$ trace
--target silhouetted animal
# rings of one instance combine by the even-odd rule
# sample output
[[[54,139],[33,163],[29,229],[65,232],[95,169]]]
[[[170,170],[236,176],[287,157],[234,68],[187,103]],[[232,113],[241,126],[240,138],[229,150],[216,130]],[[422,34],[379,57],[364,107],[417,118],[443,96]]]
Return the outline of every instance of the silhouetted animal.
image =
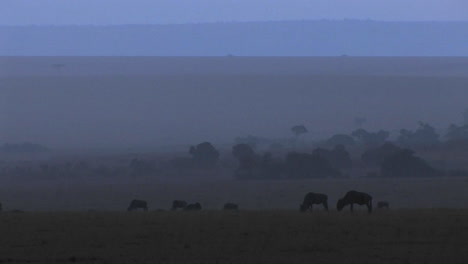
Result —
[[[182,200],[174,200],[172,204],[172,208],[170,209],[175,210],[177,210],[179,208],[183,209],[187,206],[187,202]]]
[[[192,204],[188,204],[184,209],[186,211],[197,211],[202,209],[201,204],[197,202],[197,203]]]
[[[350,205],[351,211],[352,213],[353,211],[353,204],[364,205],[366,205],[370,214],[372,211],[372,198],[369,194],[352,190],[352,191],[347,192],[345,196],[341,199],[338,200],[337,205],[337,210],[340,211],[342,210],[344,206],[349,205]]]
[[[379,201],[377,204],[377,208],[381,209],[384,208],[389,209],[389,203],[386,201]]]
[[[323,204],[325,211],[328,211],[328,196],[324,194],[310,192],[305,195],[303,202],[300,206],[300,210],[301,212],[305,212],[307,210],[312,210],[313,206],[313,204]]]
[[[239,208],[237,204],[231,203],[225,203],[223,209],[226,210],[238,210],[238,208]]]
[[[143,200],[138,200],[134,199],[136,200],[132,200],[127,210],[130,211],[136,210],[136,209],[140,208],[144,210],[144,211],[148,211],[148,209],[147,202]]]

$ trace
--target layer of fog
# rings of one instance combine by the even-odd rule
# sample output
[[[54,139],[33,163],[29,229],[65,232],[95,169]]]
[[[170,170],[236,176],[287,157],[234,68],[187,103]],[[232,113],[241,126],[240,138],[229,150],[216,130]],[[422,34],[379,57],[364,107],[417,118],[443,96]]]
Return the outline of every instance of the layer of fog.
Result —
[[[461,112],[467,107],[468,89],[468,78],[451,74],[438,76],[401,76],[398,72],[399,65],[407,67],[409,72],[418,70],[418,59],[412,59],[408,66],[401,60],[389,58],[373,59],[374,68],[387,69],[387,74],[366,74],[368,60],[350,58],[351,62],[340,76],[340,64],[335,62],[334,69],[328,60],[329,74],[318,74],[312,69],[320,69],[320,63],[328,59],[302,61],[302,70],[281,75],[280,69],[290,65],[299,69],[297,61],[280,59],[276,61],[281,67],[268,66],[275,63],[274,59],[258,60],[256,66],[264,68],[264,72],[242,72],[242,62],[231,66],[238,74],[226,72],[190,74],[149,74],[148,70],[142,75],[117,73],[104,75],[58,74],[51,76],[8,75],[0,79],[1,126],[0,143],[25,141],[43,144],[52,148],[98,149],[107,148],[137,148],[157,150],[165,146],[186,145],[208,141],[218,144],[232,144],[234,137],[250,135],[274,138],[285,138],[293,136],[290,130],[292,125],[303,124],[311,131],[306,136],[311,140],[321,139],[336,133],[348,133],[357,128],[353,120],[357,117],[367,118],[363,127],[370,130],[385,129],[396,134],[400,128],[415,129],[419,121],[429,122],[443,133],[449,124],[461,122]],[[179,58],[174,65],[191,65],[193,70],[199,60],[201,65],[213,69],[228,62],[230,58],[216,59],[210,62],[195,58],[184,61]],[[419,65],[444,70],[451,60],[447,58],[440,62],[421,59]],[[466,60],[460,58],[453,59],[452,70],[456,73]],[[162,58],[140,58],[140,64],[147,60],[149,68]],[[132,63],[119,62],[121,67],[127,66],[130,73],[139,60],[133,59]],[[58,58],[50,58],[37,67],[50,67]],[[350,75],[347,69],[354,65],[359,70]],[[68,58],[66,67],[73,69],[73,59]],[[97,72],[106,65],[101,59]],[[93,67],[92,58],[88,58],[89,67]],[[307,74],[303,68],[312,70]],[[162,61],[172,61],[168,57]]]

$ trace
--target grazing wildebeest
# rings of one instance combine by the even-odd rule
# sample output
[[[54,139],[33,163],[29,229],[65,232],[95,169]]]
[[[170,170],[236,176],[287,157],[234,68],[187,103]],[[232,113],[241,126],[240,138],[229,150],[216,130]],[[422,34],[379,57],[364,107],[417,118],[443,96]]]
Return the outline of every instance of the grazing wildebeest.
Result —
[[[353,190],[346,193],[346,194],[343,198],[338,200],[337,206],[337,210],[340,211],[344,208],[343,207],[349,204],[351,209],[351,212],[353,212],[353,204],[364,205],[366,205],[370,214],[372,211],[372,198],[369,194],[361,192],[358,192]]]
[[[127,211],[131,211],[135,210],[139,208],[143,209],[144,211],[148,211],[148,209],[147,202],[143,200],[139,200],[133,199],[135,200],[132,200],[127,210]]]
[[[238,208],[239,208],[237,204],[231,203],[225,203],[223,209],[226,210],[238,210]]]
[[[174,200],[172,204],[172,208],[170,209],[175,210],[177,210],[179,208],[183,209],[187,206],[187,202],[183,200]]]
[[[382,209],[384,208],[389,209],[389,202],[385,201],[380,201],[377,203],[377,207],[378,209]]]
[[[202,209],[201,204],[197,202],[197,203],[192,204],[188,204],[184,209],[186,211],[197,211]]]
[[[312,210],[313,204],[323,204],[325,211],[328,211],[328,196],[324,194],[310,192],[305,195],[303,202],[300,206],[300,210],[301,212],[305,212],[307,210]]]

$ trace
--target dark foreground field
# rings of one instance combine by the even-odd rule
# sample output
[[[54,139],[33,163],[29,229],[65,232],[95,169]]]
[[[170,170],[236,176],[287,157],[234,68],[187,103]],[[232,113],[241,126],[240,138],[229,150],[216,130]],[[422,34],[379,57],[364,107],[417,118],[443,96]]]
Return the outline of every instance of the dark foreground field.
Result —
[[[146,213],[98,212],[3,213],[0,217],[0,262],[39,262],[130,263],[468,263],[468,210],[446,209],[422,209],[402,210],[378,211],[371,215],[359,210],[356,214],[318,211],[311,214],[302,214],[292,211],[251,211],[229,212],[216,211],[192,212],[150,212]]]

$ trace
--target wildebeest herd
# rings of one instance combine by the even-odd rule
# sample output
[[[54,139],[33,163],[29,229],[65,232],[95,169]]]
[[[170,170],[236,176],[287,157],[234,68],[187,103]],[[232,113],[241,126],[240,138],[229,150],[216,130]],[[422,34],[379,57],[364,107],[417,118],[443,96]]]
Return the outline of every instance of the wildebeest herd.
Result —
[[[352,190],[346,193],[344,197],[338,200],[337,205],[337,210],[341,211],[345,206],[349,205],[352,213],[354,209],[354,204],[361,205],[366,205],[369,213],[372,213],[372,196],[366,193]],[[300,207],[300,212],[312,211],[314,204],[322,204],[326,212],[328,210],[328,196],[325,194],[310,192],[306,194]],[[202,210],[202,205],[198,202],[190,204],[183,200],[174,200],[170,209],[174,211],[180,209],[186,211],[197,211]],[[141,209],[148,212],[148,205],[146,201],[134,199],[136,200],[132,200],[127,210],[132,211],[137,209]],[[237,204],[228,202],[223,205],[223,210],[237,210],[240,208]],[[376,206],[380,209],[384,208],[389,209],[389,202],[385,201],[379,201]]]

